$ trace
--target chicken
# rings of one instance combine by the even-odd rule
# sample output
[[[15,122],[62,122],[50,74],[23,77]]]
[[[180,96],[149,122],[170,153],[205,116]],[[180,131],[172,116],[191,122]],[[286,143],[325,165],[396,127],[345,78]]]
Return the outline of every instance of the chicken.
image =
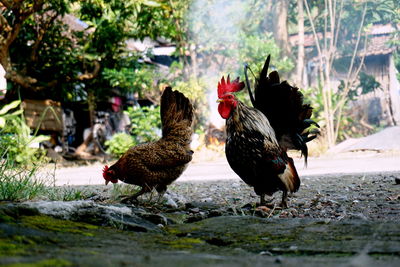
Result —
[[[227,136],[225,149],[226,157],[231,168],[244,182],[253,187],[256,194],[260,196],[260,205],[265,205],[265,195],[271,195],[279,190],[283,191],[281,205],[287,208],[287,192],[296,192],[300,186],[300,180],[292,158],[287,155],[287,150],[292,148],[302,150],[306,158],[307,152],[305,143],[311,139],[304,131],[303,125],[310,125],[310,121],[302,122],[297,120],[309,120],[311,113],[311,107],[302,103],[302,94],[295,88],[290,86],[285,82],[280,86],[274,82],[279,81],[277,72],[273,72],[270,78],[266,76],[269,60],[269,56],[256,85],[256,99],[254,99],[249,88],[251,100],[256,108],[249,107],[237,99],[233,93],[242,90],[245,86],[243,82],[239,82],[239,78],[230,83],[229,75],[226,82],[223,76],[218,85],[218,110],[222,118],[226,119],[226,130]],[[271,105],[277,109],[271,111],[267,105]],[[285,90],[285,92],[274,92],[279,90]],[[272,117],[270,122],[270,112]]]
[[[193,152],[190,147],[192,133],[193,107],[189,100],[181,93],[177,91],[173,91],[169,86],[164,91],[161,97],[161,107],[162,137],[157,141],[139,145],[132,147],[111,167],[105,166],[103,170],[103,175],[106,185],[110,182],[115,183],[119,180],[126,183],[140,186],[141,190],[131,196],[124,198],[123,202],[134,200],[139,196],[155,189],[161,196],[165,193],[167,186],[176,180],[186,168],[192,157]]]

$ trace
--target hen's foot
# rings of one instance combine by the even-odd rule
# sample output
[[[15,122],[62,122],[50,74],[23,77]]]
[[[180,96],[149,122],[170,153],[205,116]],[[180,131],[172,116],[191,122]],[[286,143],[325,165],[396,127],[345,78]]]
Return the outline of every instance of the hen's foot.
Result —
[[[136,196],[132,196],[122,195],[119,197],[121,203],[126,204],[130,204],[137,203],[138,201]]]

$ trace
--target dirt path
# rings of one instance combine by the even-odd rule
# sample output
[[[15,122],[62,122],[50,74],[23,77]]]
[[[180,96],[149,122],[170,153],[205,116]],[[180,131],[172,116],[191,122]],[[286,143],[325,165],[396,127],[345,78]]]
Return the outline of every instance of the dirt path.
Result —
[[[309,158],[308,165],[305,169],[303,159],[295,159],[295,164],[301,176],[334,174],[343,173],[366,173],[377,172],[400,171],[400,154],[362,153],[343,153],[334,155],[317,158]],[[191,163],[187,169],[177,181],[180,182],[195,180],[203,181],[212,180],[240,179],[230,168],[225,158],[221,157],[211,161],[206,161]],[[99,185],[104,183],[101,173],[102,164],[96,164],[89,166],[61,168],[55,170],[56,185]]]

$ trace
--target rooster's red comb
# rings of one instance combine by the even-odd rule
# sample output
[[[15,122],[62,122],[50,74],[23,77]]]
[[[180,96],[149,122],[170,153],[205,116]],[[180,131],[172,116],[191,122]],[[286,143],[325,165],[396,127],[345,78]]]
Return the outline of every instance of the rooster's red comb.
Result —
[[[236,92],[241,90],[245,87],[244,82],[239,82],[239,77],[232,81],[232,83],[230,82],[230,78],[228,74],[227,81],[225,81],[224,75],[222,78],[220,82],[218,82],[218,98],[222,98],[225,95],[229,93]]]
[[[103,171],[103,178],[105,178],[106,180],[107,175],[108,174],[106,174],[109,168],[107,165],[105,165],[102,171]]]

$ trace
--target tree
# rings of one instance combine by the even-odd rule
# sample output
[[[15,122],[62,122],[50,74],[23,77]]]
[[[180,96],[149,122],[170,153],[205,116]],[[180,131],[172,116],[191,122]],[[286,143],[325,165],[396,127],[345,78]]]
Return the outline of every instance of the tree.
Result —
[[[313,33],[317,49],[318,63],[318,77],[322,91],[325,127],[327,143],[329,147],[333,146],[336,142],[341,125],[343,113],[343,109],[349,100],[349,95],[357,89],[357,79],[363,65],[364,56],[358,56],[360,51],[366,50],[368,44],[366,28],[370,23],[381,21],[385,21],[394,12],[397,0],[387,0],[383,2],[391,8],[386,8],[382,9],[383,3],[377,3],[374,1],[360,1],[328,0],[312,1],[304,0],[304,4],[306,9],[308,20],[308,24]],[[347,56],[349,60],[345,66],[347,70],[346,78],[342,81],[341,86],[337,89],[332,88],[331,79],[331,73],[334,69],[334,64],[337,60],[340,54],[341,57]]]
[[[31,39],[25,44],[31,48],[24,50],[27,61],[34,63],[38,61],[39,48],[47,31],[51,28],[58,16],[64,15],[67,10],[67,3],[64,1],[44,1],[40,0],[36,1],[13,1],[1,0],[0,3],[0,62],[6,70],[6,78],[24,88],[32,88],[35,90],[39,90],[47,86],[53,86],[56,80],[52,80],[45,83],[38,83],[38,79],[28,74],[29,70],[30,64],[24,64],[19,68],[15,68],[12,60],[12,46],[18,39],[21,36],[20,33],[26,31],[24,27],[27,22],[36,27],[36,31],[24,32],[30,35]],[[37,16],[32,15],[37,14]]]
[[[277,0],[275,1],[274,10],[274,15],[275,19],[273,25],[273,31],[275,39],[277,43],[281,48],[284,55],[286,56],[290,56],[291,52],[291,48],[289,43],[288,34],[288,20],[289,4],[289,0]]]
[[[304,8],[303,1],[305,0],[297,0],[298,18],[298,46],[297,63],[296,70],[297,68],[296,81],[296,82],[298,86],[302,86],[303,84],[303,77],[305,57],[304,38]]]

